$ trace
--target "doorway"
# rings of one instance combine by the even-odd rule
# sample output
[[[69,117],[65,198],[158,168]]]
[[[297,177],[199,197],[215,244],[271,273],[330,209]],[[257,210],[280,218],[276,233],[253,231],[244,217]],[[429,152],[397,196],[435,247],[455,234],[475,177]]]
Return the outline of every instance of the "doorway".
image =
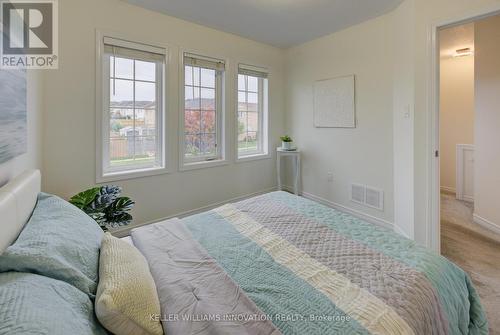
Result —
[[[500,334],[500,264],[497,260],[500,253],[500,203],[496,189],[500,190],[500,179],[498,173],[500,166],[500,77],[500,15],[492,14],[447,25],[436,27],[436,103],[435,146],[440,154],[436,156],[435,184],[436,192],[434,205],[437,210],[437,241],[441,254],[457,264],[470,275],[477,288],[489,320],[491,334]]]

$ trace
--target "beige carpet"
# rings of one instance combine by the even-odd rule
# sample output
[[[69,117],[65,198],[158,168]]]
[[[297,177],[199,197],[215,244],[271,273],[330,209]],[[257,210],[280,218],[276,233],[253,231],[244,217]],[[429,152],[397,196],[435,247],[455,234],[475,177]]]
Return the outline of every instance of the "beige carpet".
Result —
[[[473,205],[469,203],[456,200],[453,194],[442,193],[441,198],[441,250],[443,255],[469,273],[475,285],[487,314],[490,328],[490,334],[500,335],[500,236],[493,233],[473,223],[472,219]]]

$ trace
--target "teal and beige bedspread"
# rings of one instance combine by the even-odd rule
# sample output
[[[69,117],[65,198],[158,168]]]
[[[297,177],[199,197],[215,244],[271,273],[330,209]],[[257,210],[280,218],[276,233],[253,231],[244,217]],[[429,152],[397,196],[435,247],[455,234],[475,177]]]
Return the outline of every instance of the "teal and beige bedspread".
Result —
[[[378,227],[312,201],[283,192],[273,192],[179,220],[168,221],[136,229],[132,233],[133,242],[148,260],[158,291],[162,307],[162,318],[166,334],[412,334],[418,335],[445,334],[488,334],[487,322],[478,297],[467,274],[446,259],[387,229]]]

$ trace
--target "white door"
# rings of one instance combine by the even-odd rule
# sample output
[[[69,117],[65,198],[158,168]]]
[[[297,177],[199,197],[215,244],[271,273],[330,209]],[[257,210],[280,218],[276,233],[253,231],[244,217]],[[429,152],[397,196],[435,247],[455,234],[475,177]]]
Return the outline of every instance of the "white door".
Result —
[[[473,202],[474,200],[473,196],[474,194],[474,145],[468,144],[457,144],[457,153],[456,157],[457,161],[457,177],[456,175],[457,194],[456,192],[457,199],[462,200]]]

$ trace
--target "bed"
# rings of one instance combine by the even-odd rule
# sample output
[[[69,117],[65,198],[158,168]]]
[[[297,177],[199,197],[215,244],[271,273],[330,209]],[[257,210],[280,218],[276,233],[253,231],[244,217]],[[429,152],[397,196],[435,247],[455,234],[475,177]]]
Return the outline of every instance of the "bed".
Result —
[[[391,231],[365,222],[307,199],[284,192],[273,192],[179,220],[173,220],[132,230],[132,242],[148,259],[157,287],[163,312],[173,315],[193,315],[197,321],[164,322],[165,333],[182,334],[188,329],[194,333],[223,333],[227,323],[210,321],[213,315],[250,316],[268,323],[283,334],[480,334],[487,333],[487,323],[477,295],[466,273],[446,259]],[[249,323],[242,322],[241,333],[247,333]]]
[[[155,283],[161,307],[161,319],[165,334],[414,334],[488,334],[487,322],[477,294],[466,273],[446,259],[391,231],[362,221],[352,216],[285,192],[273,192],[181,219],[173,219],[133,229],[128,240],[145,256]],[[0,214],[9,220],[1,222],[0,246],[2,250],[16,239],[36,203],[38,173],[27,173],[14,188],[0,189]],[[93,329],[91,333],[102,333]]]

